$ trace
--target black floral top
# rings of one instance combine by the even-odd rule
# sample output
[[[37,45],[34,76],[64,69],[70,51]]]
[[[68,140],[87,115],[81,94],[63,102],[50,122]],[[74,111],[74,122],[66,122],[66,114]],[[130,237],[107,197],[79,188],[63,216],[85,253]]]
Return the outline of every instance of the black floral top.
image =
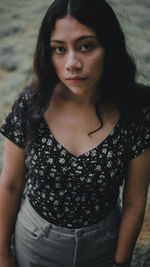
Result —
[[[42,116],[37,133],[36,141],[32,143],[30,151],[26,158],[26,170],[27,194],[31,204],[36,211],[44,218],[51,223],[68,228],[78,228],[91,225],[102,219],[109,214],[116,205],[118,201],[119,193],[119,189],[123,182],[127,174],[129,160],[137,156],[146,150],[150,145],[150,129],[147,127],[134,122],[128,122],[122,114],[118,122],[104,141],[96,147],[85,153],[77,157],[73,155],[56,140]],[[21,97],[16,108],[13,108],[7,116],[0,128],[0,132],[18,146],[25,149],[26,137],[26,114],[27,102],[29,97],[27,91]],[[143,114],[146,119],[150,121],[150,112],[143,108]]]

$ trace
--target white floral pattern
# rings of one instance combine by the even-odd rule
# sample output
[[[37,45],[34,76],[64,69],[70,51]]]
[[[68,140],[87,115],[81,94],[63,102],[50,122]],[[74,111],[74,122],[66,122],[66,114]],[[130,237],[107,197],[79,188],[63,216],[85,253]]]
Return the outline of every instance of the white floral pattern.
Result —
[[[137,156],[150,146],[150,130],[149,128],[134,122],[127,122],[123,115],[120,120],[105,140],[96,147],[78,157],[74,156],[59,143],[56,140],[43,118],[41,118],[37,134],[36,142],[33,142],[29,153],[26,158],[26,166],[27,194],[32,205],[39,214],[48,221],[57,225],[70,228],[79,228],[93,224],[108,215],[115,206],[118,200],[119,193],[119,189],[122,184],[125,177],[129,160]],[[7,116],[4,122],[0,128],[0,132],[21,148],[25,148],[26,128],[26,121],[25,114],[27,97],[25,94],[20,101],[16,110],[12,110]],[[150,122],[150,112],[143,109],[143,113]]]

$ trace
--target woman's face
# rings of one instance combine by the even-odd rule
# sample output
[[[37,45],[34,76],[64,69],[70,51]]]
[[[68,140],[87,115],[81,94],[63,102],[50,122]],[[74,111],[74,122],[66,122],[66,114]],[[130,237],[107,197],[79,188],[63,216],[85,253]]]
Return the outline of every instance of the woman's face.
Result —
[[[103,69],[104,48],[100,44],[93,29],[80,23],[79,21],[72,17],[67,16],[67,17],[60,19],[56,21],[54,29],[50,37],[51,56],[51,60],[53,65],[60,80],[71,92],[77,95],[81,95],[91,94],[94,90],[99,88],[99,82],[102,75]]]

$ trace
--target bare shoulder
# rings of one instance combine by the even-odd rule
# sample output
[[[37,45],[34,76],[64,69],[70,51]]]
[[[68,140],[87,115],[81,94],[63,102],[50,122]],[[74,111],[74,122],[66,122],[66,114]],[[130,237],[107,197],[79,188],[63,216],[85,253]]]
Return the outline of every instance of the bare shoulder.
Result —
[[[126,179],[125,178],[124,197],[124,201],[129,204],[130,203],[134,204],[135,206],[139,206],[143,204],[141,203],[146,203],[147,195],[150,179],[150,148],[149,148],[145,150],[145,151],[135,158],[130,160],[129,163],[128,173]]]
[[[134,158],[129,161],[129,165],[130,177],[132,173],[133,173],[135,177],[140,177],[140,179],[144,181],[144,179],[149,179],[150,177],[150,147],[148,148],[142,153],[136,157]]]
[[[24,182],[25,174],[25,151],[26,150],[22,149],[9,140],[10,139],[5,138],[4,156],[4,160],[3,167],[1,175],[1,183],[3,183],[6,185],[14,186],[18,188],[22,187],[25,181]]]

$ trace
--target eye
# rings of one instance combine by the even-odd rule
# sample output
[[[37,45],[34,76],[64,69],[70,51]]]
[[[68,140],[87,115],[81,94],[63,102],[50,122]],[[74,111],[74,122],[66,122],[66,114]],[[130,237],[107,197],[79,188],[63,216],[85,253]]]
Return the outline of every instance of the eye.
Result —
[[[88,51],[93,50],[91,49],[95,46],[91,43],[87,43],[83,44],[80,48],[80,51],[84,51],[82,52],[86,51],[84,52]]]
[[[63,54],[65,50],[63,47],[51,47],[51,51],[56,53],[57,54]]]

